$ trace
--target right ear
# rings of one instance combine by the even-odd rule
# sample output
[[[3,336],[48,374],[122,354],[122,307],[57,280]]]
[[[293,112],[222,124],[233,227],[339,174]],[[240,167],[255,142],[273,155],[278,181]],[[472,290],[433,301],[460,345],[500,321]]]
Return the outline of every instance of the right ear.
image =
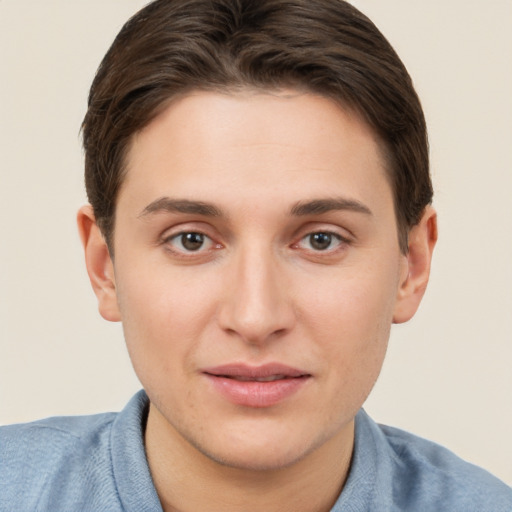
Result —
[[[86,267],[90,281],[98,301],[98,308],[101,316],[107,320],[115,322],[121,320],[121,316],[118,304],[116,287],[115,282],[114,267],[107,244],[96,222],[92,207],[89,205],[85,205],[78,210],[77,221],[79,233],[84,248]]]

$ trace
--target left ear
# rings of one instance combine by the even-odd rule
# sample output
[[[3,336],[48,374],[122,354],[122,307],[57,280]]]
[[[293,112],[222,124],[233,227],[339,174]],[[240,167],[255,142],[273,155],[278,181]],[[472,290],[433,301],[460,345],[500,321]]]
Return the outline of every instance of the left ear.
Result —
[[[438,237],[437,222],[437,215],[433,207],[427,206],[419,223],[410,229],[408,243],[408,252],[405,256],[405,266],[402,272],[393,318],[393,323],[402,323],[410,320],[417,310],[425,292],[429,279],[432,255]]]

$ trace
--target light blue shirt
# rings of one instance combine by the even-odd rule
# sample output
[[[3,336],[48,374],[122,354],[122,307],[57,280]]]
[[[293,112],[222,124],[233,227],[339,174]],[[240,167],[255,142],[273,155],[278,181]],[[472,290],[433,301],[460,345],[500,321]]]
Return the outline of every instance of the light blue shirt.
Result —
[[[80,417],[52,418],[31,423],[0,428],[0,512],[72,512],[76,511],[107,512],[161,512],[161,506],[150,475],[143,444],[143,431],[148,405],[147,395],[142,391],[133,397],[122,412]],[[345,486],[332,512],[404,511],[411,512],[512,512],[512,489],[485,471],[463,461],[444,448],[397,429],[377,425],[361,410],[357,415],[355,445],[350,473]]]

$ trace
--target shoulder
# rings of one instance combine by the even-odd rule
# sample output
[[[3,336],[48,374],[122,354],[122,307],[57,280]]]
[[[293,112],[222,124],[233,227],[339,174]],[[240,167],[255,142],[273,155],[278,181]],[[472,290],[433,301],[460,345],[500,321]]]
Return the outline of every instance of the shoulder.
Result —
[[[48,511],[57,512],[107,510],[111,512],[137,512],[162,510],[152,481],[144,450],[144,426],[149,402],[145,393],[141,390],[128,403],[120,413],[110,413],[88,416],[51,418],[31,423],[9,426],[0,428],[0,512]]]
[[[26,463],[34,458],[42,457],[47,463],[57,458],[70,456],[69,448],[71,445],[76,449],[84,448],[99,447],[106,442],[108,432],[115,417],[115,412],[90,416],[55,417],[28,423],[11,425],[0,427],[0,450],[2,454],[2,465],[20,462]],[[17,455],[23,455],[23,461],[18,459]]]
[[[492,512],[512,512],[512,489],[486,471],[463,460],[447,449],[437,444],[399,429],[382,425],[376,425],[386,443],[386,449],[390,458],[394,480],[395,498],[397,502],[407,503],[409,507],[413,504],[417,507],[425,507],[427,502],[431,508],[420,508],[424,510],[436,510]]]
[[[109,447],[111,426],[116,416],[113,412],[94,416],[56,417],[25,424],[12,425],[0,428],[0,510],[13,510],[13,504],[23,503],[23,510],[28,508],[36,510],[39,504],[45,500],[45,494],[51,489],[59,488],[63,494],[73,495],[74,500],[80,500],[81,490],[85,490],[92,482],[102,479],[106,482],[105,476],[111,472],[110,451]]]

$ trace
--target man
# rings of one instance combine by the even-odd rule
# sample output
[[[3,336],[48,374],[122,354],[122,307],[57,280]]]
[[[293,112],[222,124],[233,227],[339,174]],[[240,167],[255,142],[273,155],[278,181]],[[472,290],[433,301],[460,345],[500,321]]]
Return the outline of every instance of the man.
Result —
[[[238,510],[340,511],[345,510],[511,510],[512,491],[487,473],[465,463],[442,448],[398,430],[376,425],[361,409],[380,371],[392,323],[406,322],[414,315],[426,288],[437,231],[428,166],[427,135],[422,111],[407,72],[393,50],[369,20],[347,3],[336,0],[217,0],[156,0],[127,22],[103,61],[92,86],[83,128],[88,196],[91,204],[79,210],[78,221],[89,275],[104,319],[122,322],[130,358],[144,388],[119,415],[52,419],[2,430],[1,510]]]

